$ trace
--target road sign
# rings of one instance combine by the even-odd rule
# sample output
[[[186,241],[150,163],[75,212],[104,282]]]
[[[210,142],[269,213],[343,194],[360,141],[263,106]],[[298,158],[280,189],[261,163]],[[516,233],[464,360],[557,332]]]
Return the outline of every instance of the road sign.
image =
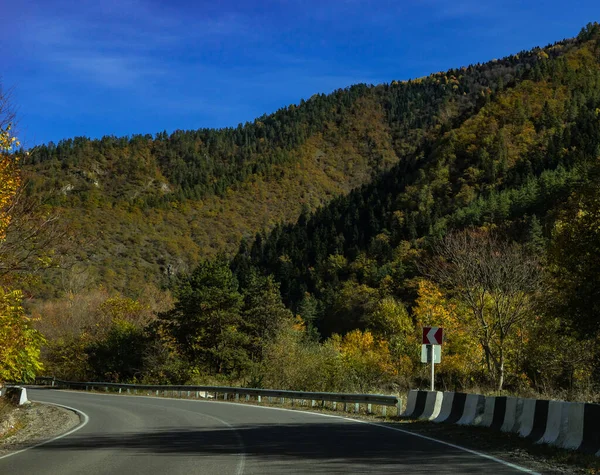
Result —
[[[433,347],[434,359],[434,363],[437,364],[441,363],[441,345],[431,345],[423,344],[421,354],[421,363],[431,363],[431,352]]]
[[[423,338],[422,343],[425,345],[441,345],[443,340],[443,327],[423,327]]]

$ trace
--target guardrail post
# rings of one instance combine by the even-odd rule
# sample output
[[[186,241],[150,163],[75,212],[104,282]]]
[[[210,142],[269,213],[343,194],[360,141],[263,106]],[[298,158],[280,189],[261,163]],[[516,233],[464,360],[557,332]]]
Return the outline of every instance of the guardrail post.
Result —
[[[397,409],[397,416],[400,416],[402,412],[402,398],[400,397],[398,397],[398,401],[396,405]]]
[[[332,406],[333,411],[336,411],[337,409],[337,401],[333,401]]]
[[[344,412],[348,412],[347,404],[348,403],[344,402]]]
[[[387,415],[387,406],[383,405],[385,406],[382,406],[382,414],[385,418]]]
[[[191,393],[189,390],[187,393],[187,397],[190,398]]]
[[[258,403],[261,403],[262,398],[261,395],[259,395],[257,396],[258,400]]]
[[[315,400],[311,400],[311,407],[315,407],[316,403],[316,402]]]
[[[235,393],[235,401],[238,402],[239,402],[240,397],[239,393]]]
[[[228,397],[228,393],[224,393],[224,400],[227,401]]]
[[[359,413],[360,411],[360,405],[359,403],[355,403],[354,413],[355,411],[355,413]]]
[[[280,398],[280,402],[283,406],[285,403],[285,398],[283,397]]]
[[[250,401],[250,395],[248,394],[246,394],[245,399],[247,402]]]
[[[370,403],[368,404],[367,405],[367,413],[370,414],[372,413],[372,404]]]

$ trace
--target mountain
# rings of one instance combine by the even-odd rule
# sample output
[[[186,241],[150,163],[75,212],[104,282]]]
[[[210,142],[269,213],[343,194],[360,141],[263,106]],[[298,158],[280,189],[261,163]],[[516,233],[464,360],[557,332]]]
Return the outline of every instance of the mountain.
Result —
[[[503,93],[526,81],[542,82],[552,64],[562,64],[581,44],[581,40],[567,40],[543,49],[538,48],[502,59],[434,74],[424,78],[375,86],[358,85],[326,95],[320,94],[232,129],[205,129],[129,137],[106,137],[96,140],[80,137],[35,147],[23,158],[28,194],[39,198],[68,225],[77,242],[67,268],[45,279],[42,296],[58,296],[77,287],[99,285],[133,295],[147,282],[163,286],[173,275],[189,272],[202,257],[235,253],[242,238],[252,239],[257,232],[267,232],[282,223],[295,223],[301,214],[316,210],[391,170],[426,170],[431,159],[425,157],[430,146],[468,118],[479,114]],[[463,201],[479,191],[466,182],[461,194]],[[521,151],[514,149],[510,135],[509,161]],[[532,93],[545,94],[537,88]]]

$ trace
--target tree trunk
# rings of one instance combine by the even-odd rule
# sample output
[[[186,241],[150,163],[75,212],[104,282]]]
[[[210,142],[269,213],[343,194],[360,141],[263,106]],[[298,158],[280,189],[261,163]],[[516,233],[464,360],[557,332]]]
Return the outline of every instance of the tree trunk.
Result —
[[[497,389],[499,392],[502,391],[504,380],[504,368],[505,364],[504,357],[504,353],[501,349],[500,354],[500,359],[498,369],[498,384]]]

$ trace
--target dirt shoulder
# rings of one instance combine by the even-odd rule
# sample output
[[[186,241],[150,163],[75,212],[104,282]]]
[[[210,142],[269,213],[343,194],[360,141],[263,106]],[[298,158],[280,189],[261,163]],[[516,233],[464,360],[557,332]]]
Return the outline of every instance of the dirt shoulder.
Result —
[[[57,436],[77,426],[80,422],[80,418],[75,412],[56,406],[38,403],[32,403],[18,407],[3,405],[0,398],[0,403],[3,407],[0,417],[0,457],[29,446],[34,445]]]

